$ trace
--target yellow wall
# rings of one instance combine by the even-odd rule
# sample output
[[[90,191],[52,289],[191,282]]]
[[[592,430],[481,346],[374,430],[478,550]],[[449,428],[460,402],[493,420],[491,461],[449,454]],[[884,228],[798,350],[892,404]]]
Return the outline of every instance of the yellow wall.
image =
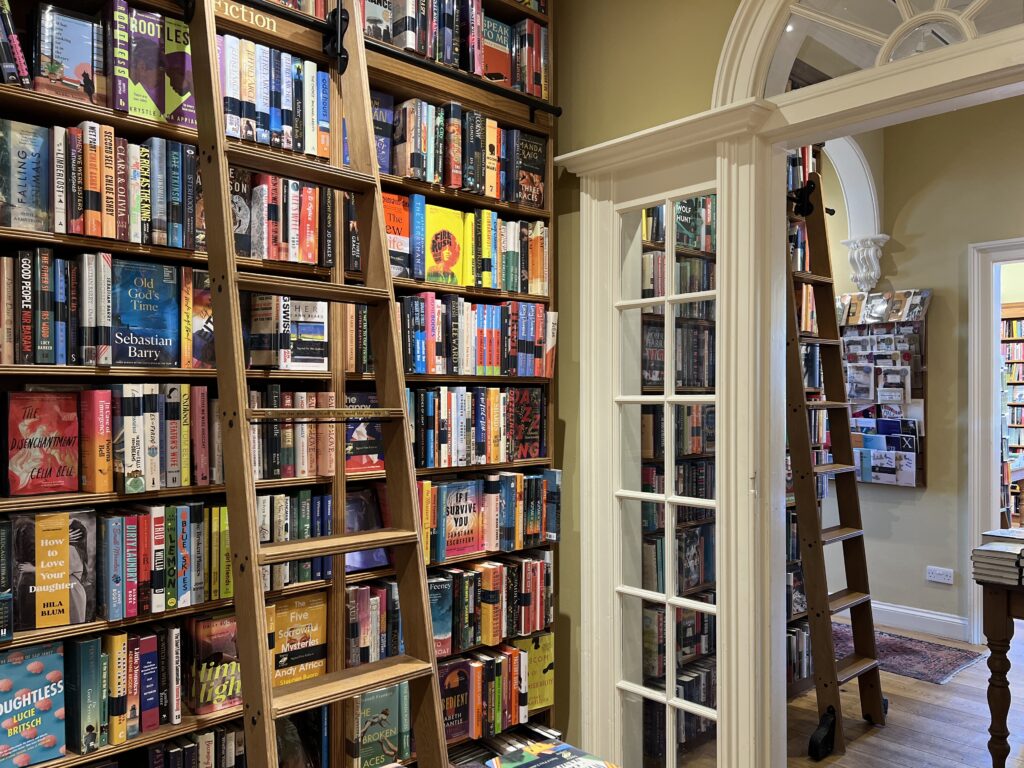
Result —
[[[971,108],[884,130],[885,157],[883,231],[893,238],[884,250],[881,281],[876,289],[933,288],[934,294],[927,318],[927,365],[926,414],[927,488],[910,489],[860,485],[873,597],[879,601],[964,616],[970,575],[965,550],[972,533],[967,530],[967,466],[966,457],[968,277],[966,248],[972,243],[1024,236],[1024,154],[1018,150],[1024,98]],[[836,241],[847,234],[829,227],[837,292],[853,292],[844,250]],[[927,583],[924,578],[926,564],[956,568],[954,587]],[[843,203],[834,179],[826,178],[823,187],[829,205]]]
[[[1001,281],[1001,297],[1002,303],[1017,303],[1024,302],[1024,262],[1019,262],[1005,265],[1001,269],[1000,279]]]
[[[565,153],[708,109],[720,52],[739,0],[649,0],[625,5],[619,0],[556,0],[555,7],[555,99],[565,110],[558,124],[557,153]],[[573,175],[562,172],[555,181],[555,208],[557,232],[557,297],[559,313],[558,412],[555,459],[563,469],[562,541],[557,552],[558,621],[556,625],[557,675],[555,725],[565,730],[568,742],[578,741],[580,724],[579,667],[580,572],[579,523],[581,513],[576,449],[579,437],[579,295],[579,184]]]

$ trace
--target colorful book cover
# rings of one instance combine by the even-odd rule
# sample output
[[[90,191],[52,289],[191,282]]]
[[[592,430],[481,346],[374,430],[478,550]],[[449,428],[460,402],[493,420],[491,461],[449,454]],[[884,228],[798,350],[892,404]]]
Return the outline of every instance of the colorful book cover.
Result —
[[[382,196],[392,277],[410,277],[409,239],[410,235],[409,202],[408,196],[385,192]]]
[[[192,368],[213,369],[215,364],[214,337],[214,330],[209,272],[204,270],[192,269]]]
[[[426,281],[454,285],[465,284],[465,271],[471,267],[465,266],[464,235],[464,217],[462,212],[438,206],[425,205]]]
[[[392,156],[394,109],[394,97],[390,94],[374,90],[370,90],[372,115],[378,162],[380,174],[392,174]]]
[[[189,691],[189,708],[194,714],[203,715],[241,705],[241,670],[237,648],[237,625],[234,615],[200,616],[190,626],[192,646],[195,654],[191,671],[192,685]]]
[[[281,63],[281,51],[275,48],[270,50],[270,99],[269,116],[270,146],[277,148],[282,148],[282,112],[281,108],[282,92]]]
[[[4,755],[3,761],[15,766],[26,766],[41,762],[60,759],[65,753],[65,688],[63,648],[61,642],[56,642],[0,652],[0,710],[6,715],[0,733],[0,750]]]
[[[15,631],[84,623],[96,620],[96,519],[93,511],[11,514],[13,541],[13,592],[15,600]]]
[[[368,421],[348,420],[346,424],[345,459],[346,473],[356,474],[382,471],[384,466],[383,441],[381,423],[377,421]],[[345,404],[347,408],[378,408],[376,393],[370,392],[345,392]]]
[[[180,330],[180,294],[177,268],[141,262],[125,261],[114,259],[113,264],[112,335],[114,364],[130,366],[176,367],[179,362]]]
[[[484,77],[488,80],[508,87],[512,86],[511,27],[495,18],[485,16],[483,24],[483,59]]]
[[[255,139],[257,143],[270,145],[270,96],[271,84],[270,61],[270,50],[267,46],[257,43],[254,49],[255,71],[255,112],[256,126]]]
[[[317,132],[317,153],[320,158],[330,159],[330,119],[331,87],[330,74],[323,70],[317,70],[316,92],[317,110],[316,114]]]
[[[109,745],[124,744],[127,740],[128,650],[127,646],[128,636],[122,632],[103,635],[103,648],[108,658],[107,690],[108,694],[108,727],[107,736]]]
[[[100,546],[100,558],[97,564],[98,574],[98,590],[97,599],[99,616],[109,621],[119,621],[124,618],[124,533],[123,518],[118,515],[102,515],[98,521]]]
[[[43,232],[50,231],[50,186],[52,178],[51,165],[50,132],[48,128],[7,120],[0,120],[0,226]]]
[[[278,601],[274,604],[275,612],[274,634],[275,639],[273,684],[277,687],[323,675],[326,670],[327,636],[327,602],[325,593],[314,594]]]
[[[4,421],[7,450],[5,455],[6,471],[3,476],[4,495],[17,496],[79,491],[79,434],[78,397],[76,393],[12,392],[6,395],[7,414]]]
[[[555,668],[554,647],[554,635],[549,632],[528,638],[512,640],[511,645],[527,652],[528,656],[529,706],[531,711],[553,706],[554,702],[554,672]]]
[[[129,8],[126,0],[111,0],[108,11],[109,30],[107,34],[107,71],[110,78],[110,107],[123,112],[128,112],[129,70],[128,66],[130,41],[129,28]]]
[[[67,698],[66,717],[66,732],[68,749],[79,754],[85,754],[95,751],[99,745],[101,700],[104,684],[102,679],[101,652],[101,641],[98,636],[84,639],[69,639],[64,643],[65,678],[65,694]]]
[[[164,115],[167,122],[195,129],[197,127],[193,89],[190,40],[188,25],[183,21],[170,17],[165,17],[164,22],[163,68],[164,72]]]
[[[547,162],[547,144],[544,138],[523,132],[520,134],[513,162],[517,173],[516,184],[518,191],[518,203],[537,208],[544,208],[546,201],[545,181]]]
[[[486,768],[557,768],[568,766],[575,768],[616,768],[616,765],[559,741],[541,741],[524,748],[518,749],[490,759],[485,764]],[[647,734],[645,730],[644,736],[646,744]]]
[[[428,578],[427,583],[431,612],[435,653],[437,657],[449,656],[452,652],[452,629],[453,587],[451,575],[435,575]]]
[[[167,187],[166,181],[168,160],[167,151],[167,140],[160,137],[153,137],[144,141],[142,146],[148,149],[150,157],[149,171],[150,213],[149,242],[154,245],[168,245],[168,210]],[[144,196],[143,205],[143,212],[145,209]],[[147,220],[143,214],[143,221]]]
[[[470,662],[466,659],[454,659],[438,663],[438,682],[440,689],[442,711],[444,722],[446,740],[450,743],[461,740],[470,736],[471,716],[470,685]]]
[[[156,729],[160,726],[159,713],[159,659],[157,638],[155,634],[150,634],[139,637],[139,665],[138,669],[140,680],[139,690],[140,702],[140,730],[145,733]]]
[[[442,506],[446,529],[446,557],[455,557],[483,552],[483,523],[479,499],[480,483],[472,481],[466,481],[438,484],[438,504]]]
[[[380,505],[373,489],[362,489],[346,493],[346,534],[383,528]],[[383,547],[346,554],[346,572],[350,573],[354,572],[389,567],[389,557]]]
[[[360,746],[359,768],[375,768],[401,760],[401,720],[402,698],[400,686],[393,686],[363,694],[359,699],[359,737],[357,742]]]
[[[106,96],[102,79],[102,71],[96,72],[94,51],[95,27],[99,25],[92,17],[45,4],[39,7],[38,37],[36,43],[32,86],[35,91],[77,100],[106,107]]]
[[[131,8],[129,18],[129,61],[128,110],[131,115],[162,122],[164,118],[164,105],[165,89],[163,65],[163,32],[164,20],[161,14]]]
[[[512,439],[516,459],[527,459],[536,458],[541,455],[541,425],[543,398],[539,388],[531,387],[514,387],[509,390],[508,395],[511,401],[512,425],[511,423]]]

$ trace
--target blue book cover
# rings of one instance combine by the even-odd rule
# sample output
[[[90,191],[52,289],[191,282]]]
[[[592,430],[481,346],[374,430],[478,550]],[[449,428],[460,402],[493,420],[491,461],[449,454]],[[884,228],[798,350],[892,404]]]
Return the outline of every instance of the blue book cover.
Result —
[[[167,142],[167,162],[166,185],[167,215],[167,245],[171,247],[184,248],[184,176],[183,172],[184,158],[182,143],[172,140]]]
[[[451,654],[452,626],[452,601],[453,586],[451,577],[447,575],[438,575],[428,578],[427,582],[436,656],[446,656]]]
[[[432,468],[436,466],[435,459],[435,428],[434,430],[437,397],[436,393],[431,390],[425,391],[425,420],[426,426],[424,432],[424,442],[426,462],[426,468]]]
[[[346,533],[351,533],[379,529],[383,526],[380,508],[376,495],[372,489],[360,489],[362,490],[346,493]],[[347,573],[389,567],[389,558],[383,547],[346,554],[345,567]]]
[[[0,731],[0,750],[5,765],[24,766],[62,758],[66,750],[65,733],[65,684],[63,647],[60,641],[0,652],[0,677],[5,683],[0,692],[0,709],[5,715],[4,726]]]
[[[68,750],[80,754],[87,754],[98,749],[101,726],[101,701],[104,682],[101,677],[101,641],[99,637],[65,640],[64,650],[65,672],[65,693],[68,704],[66,711],[66,737]]]
[[[270,96],[269,119],[270,143],[272,147],[282,148],[282,87],[281,68],[282,64],[281,51],[274,49],[270,49]]]
[[[317,74],[317,113],[318,145],[321,157],[325,156],[323,150],[329,148],[331,89],[331,85],[329,73],[318,69]]]
[[[68,295],[67,278],[68,280],[67,263],[64,259],[53,259],[54,288],[54,329],[55,361],[56,365],[67,365]]]
[[[426,252],[426,224],[425,197],[420,194],[411,194],[410,199],[410,243],[412,274],[413,279],[425,280]]]
[[[13,228],[45,232],[51,230],[50,203],[51,163],[50,128],[1,119],[0,124],[0,226],[9,226]]]
[[[100,517],[100,570],[97,593],[99,597],[98,613],[100,617],[109,621],[121,621],[124,617],[123,607],[124,603],[124,533],[123,518],[116,515]]]
[[[168,245],[168,235],[167,184],[167,140],[159,137],[153,137],[143,142],[143,146],[149,147],[150,157],[150,238],[148,244],[159,245]]]
[[[544,469],[543,474],[547,484],[545,503],[545,510],[546,514],[544,535],[545,541],[558,541],[560,537],[560,514],[562,469]]]
[[[380,173],[392,174],[392,156],[394,121],[394,97],[390,94],[374,90],[370,90],[373,124],[379,168]]]
[[[475,455],[478,463],[483,463],[483,459],[486,455],[486,389],[483,387],[473,387],[473,396],[474,433],[475,451]]]
[[[117,365],[158,367],[176,367],[179,363],[180,339],[180,304],[179,273],[177,267],[114,259],[113,264],[112,297],[112,331],[113,363]]]
[[[323,498],[322,514],[323,518],[321,527],[322,535],[329,536],[333,534],[333,506],[331,494],[325,494]],[[333,567],[334,557],[325,557],[323,563],[323,579],[333,579]]]
[[[500,477],[499,520],[499,546],[502,551],[512,551],[514,547],[514,539],[516,499],[516,476],[510,473],[503,473]]]
[[[311,534],[313,538],[319,537],[323,534],[322,527],[323,501],[321,496],[317,495],[312,497],[311,506]],[[323,557],[318,556],[311,558],[311,580],[319,580],[323,578]]]
[[[177,507],[176,568],[176,581],[177,607],[182,608],[191,606],[191,590],[192,586],[191,573],[191,539],[190,510],[188,506],[182,505]]]

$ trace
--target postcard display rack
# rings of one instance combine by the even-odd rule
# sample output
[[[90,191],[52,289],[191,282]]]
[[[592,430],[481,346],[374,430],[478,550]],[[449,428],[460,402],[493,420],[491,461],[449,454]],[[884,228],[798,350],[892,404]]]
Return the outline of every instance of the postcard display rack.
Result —
[[[858,482],[922,488],[926,479],[925,433],[926,335],[926,315],[932,293],[930,288],[873,293],[846,294],[836,299],[837,315],[840,325],[848,400],[851,404],[851,425]]]

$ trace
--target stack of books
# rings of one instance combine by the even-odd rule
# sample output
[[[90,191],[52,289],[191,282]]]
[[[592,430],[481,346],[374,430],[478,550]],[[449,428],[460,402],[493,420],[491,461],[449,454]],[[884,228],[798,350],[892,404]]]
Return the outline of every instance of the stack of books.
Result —
[[[973,577],[975,581],[1017,586],[1024,585],[1024,528],[1008,528],[985,532],[982,537],[982,544],[972,551],[972,563]]]

